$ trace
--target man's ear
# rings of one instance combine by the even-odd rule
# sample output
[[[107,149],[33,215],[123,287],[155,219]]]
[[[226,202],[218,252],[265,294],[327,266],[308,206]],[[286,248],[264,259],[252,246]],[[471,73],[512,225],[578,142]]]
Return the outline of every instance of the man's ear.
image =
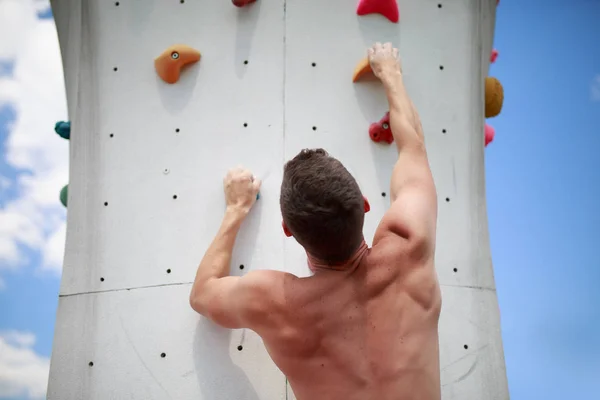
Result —
[[[370,211],[370,205],[368,200],[363,194],[364,204],[364,212],[367,213]]]
[[[284,232],[287,237],[292,237],[292,233],[291,232],[288,228],[284,221],[282,221],[282,227]]]

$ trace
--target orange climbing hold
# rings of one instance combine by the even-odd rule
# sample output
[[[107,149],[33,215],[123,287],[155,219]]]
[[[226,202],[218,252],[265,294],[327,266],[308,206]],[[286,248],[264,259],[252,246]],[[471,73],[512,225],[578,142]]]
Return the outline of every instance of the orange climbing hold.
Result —
[[[199,61],[201,57],[200,52],[190,46],[179,44],[168,48],[159,55],[155,60],[155,68],[161,79],[170,84],[176,83],[180,77],[181,69],[185,66]]]
[[[364,15],[376,13],[383,15],[387,18],[392,22],[397,23],[399,20],[399,11],[398,7],[397,0],[359,0],[357,11],[357,15]]]
[[[373,72],[371,68],[370,63],[367,57],[366,57],[360,61],[355,68],[353,75],[353,82],[356,82],[365,76],[373,73]]]

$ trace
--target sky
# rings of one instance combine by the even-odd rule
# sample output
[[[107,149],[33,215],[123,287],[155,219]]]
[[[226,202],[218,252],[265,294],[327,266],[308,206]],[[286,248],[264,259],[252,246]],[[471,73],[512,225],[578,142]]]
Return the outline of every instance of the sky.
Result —
[[[600,193],[600,23],[600,0],[501,1],[497,14],[495,44],[500,56],[489,72],[505,86],[505,104],[501,115],[488,121],[496,130],[496,138],[486,149],[486,189],[492,252],[502,325],[502,333],[511,400],[600,399],[600,292],[595,286],[600,283],[600,262],[594,251],[600,239],[600,213],[595,200]],[[68,119],[59,48],[48,0],[0,0],[0,399],[20,400],[45,398],[64,243],[66,212],[57,199],[60,190],[68,181],[68,143],[52,133],[55,121]]]

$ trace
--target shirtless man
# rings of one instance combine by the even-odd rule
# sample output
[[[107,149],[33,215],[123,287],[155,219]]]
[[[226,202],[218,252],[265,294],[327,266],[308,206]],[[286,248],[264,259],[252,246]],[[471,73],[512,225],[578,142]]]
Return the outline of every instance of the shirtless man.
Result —
[[[391,179],[391,206],[381,220],[369,249],[362,234],[364,214],[370,208],[355,180],[339,161],[331,157],[322,149],[304,150],[285,165],[280,201],[284,232],[304,247],[313,276],[300,278],[286,272],[265,270],[252,271],[241,277],[229,276],[232,249],[240,225],[253,206],[261,184],[248,170],[238,169],[230,170],[224,181],[227,209],[219,231],[200,264],[190,296],[190,304],[194,310],[226,329],[249,328],[259,334],[274,362],[287,377],[298,400],[441,400],[439,363],[438,322],[441,306],[441,295],[434,264],[437,211],[437,195],[429,166],[419,117],[404,87],[397,49],[377,43],[369,51],[369,58],[374,74],[383,82],[389,102],[391,127],[399,154]]]

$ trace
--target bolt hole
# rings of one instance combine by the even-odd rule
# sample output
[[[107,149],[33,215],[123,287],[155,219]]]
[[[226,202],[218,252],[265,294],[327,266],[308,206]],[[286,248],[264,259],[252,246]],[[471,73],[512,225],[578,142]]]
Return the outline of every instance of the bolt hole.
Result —
[[[314,62],[310,65],[312,65],[312,67],[316,67],[316,63]]]
[[[180,3],[183,4],[185,3],[185,0],[180,0]]]
[[[466,344],[462,347],[464,347],[464,349],[468,349],[468,345]]]
[[[438,8],[442,8],[442,4],[438,4]]]
[[[249,125],[246,123],[244,123],[243,126],[246,127]]]
[[[166,357],[166,353],[162,352],[164,353],[161,353],[160,357],[161,355],[161,358],[165,358]]]
[[[442,66],[441,64],[439,67],[440,70],[443,70],[444,68],[443,64]]]
[[[447,132],[446,129],[442,129],[442,133],[445,134]]]
[[[119,6],[121,4],[119,2],[115,2],[115,6]]]
[[[167,269],[166,271],[169,275],[171,273],[171,269]]]
[[[382,192],[381,195],[382,197],[386,197],[386,193],[384,192]]]
[[[108,206],[108,202],[104,202],[104,206]]]
[[[237,348],[238,351],[242,351],[243,350],[243,346],[242,345],[238,345]]]
[[[175,130],[176,133],[179,133],[180,131],[179,127],[178,129],[177,127]]]
[[[112,138],[113,136],[114,138],[114,134],[112,133],[108,136]]]
[[[173,199],[177,199],[179,197],[176,195],[177,194],[173,195]]]
[[[102,277],[100,279],[101,282],[104,282],[105,279]]]
[[[447,201],[445,202],[450,202],[450,200],[447,196],[445,200]]]
[[[244,65],[248,65],[248,60],[245,60],[244,63]]]
[[[457,273],[456,272],[459,270],[457,268],[453,268],[453,272]]]
[[[245,267],[242,263],[239,267],[240,270],[243,270]]]
[[[94,364],[91,360],[88,365],[89,365],[91,368]]]
[[[118,67],[114,67],[113,69],[115,72],[118,71]]]
[[[316,131],[317,129],[316,125],[315,127],[314,125],[312,128],[313,131]]]

